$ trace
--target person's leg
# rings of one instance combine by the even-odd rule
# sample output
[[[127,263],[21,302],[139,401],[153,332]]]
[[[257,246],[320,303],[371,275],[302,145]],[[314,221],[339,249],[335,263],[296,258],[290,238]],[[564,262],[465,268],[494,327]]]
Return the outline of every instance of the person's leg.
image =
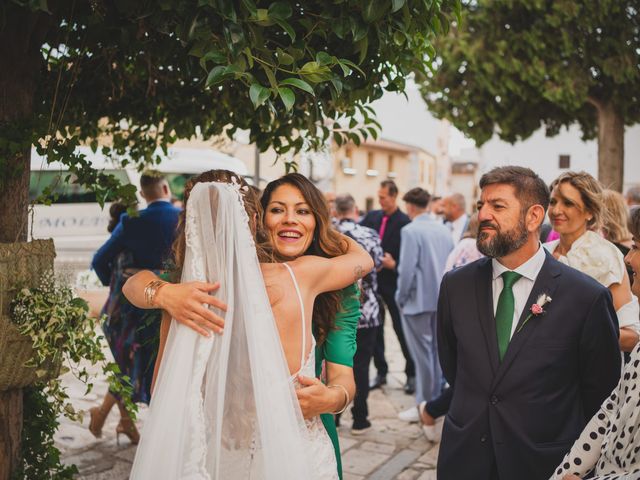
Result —
[[[423,401],[430,399],[432,394],[433,378],[433,369],[431,363],[432,356],[430,350],[431,346],[428,338],[429,322],[430,318],[429,313],[424,313],[415,315],[402,315],[402,319],[407,347],[414,361],[416,376],[416,388],[415,392],[416,398],[416,405],[418,405]]]
[[[374,343],[373,357],[374,365],[377,371],[376,377],[370,384],[370,388],[377,388],[386,382],[386,376],[388,372],[388,365],[385,358],[384,329],[385,313],[385,306],[380,296],[378,296],[380,319],[380,327],[375,327],[376,333],[376,337]]]
[[[121,418],[116,428],[117,438],[117,442],[119,445],[119,438],[120,434],[123,434],[129,438],[132,444],[137,445],[140,439],[140,436],[134,421],[126,410],[123,403],[119,400],[117,403],[120,413]]]
[[[374,326],[373,328],[361,328],[357,330],[357,350],[354,358],[353,369],[356,386],[356,392],[353,403],[352,412],[354,429],[361,429],[367,426],[368,409],[367,402],[369,390],[369,366],[377,334],[377,330]]]
[[[89,410],[90,417],[89,430],[97,438],[101,437],[102,433],[102,429],[108,415],[114,405],[116,404],[117,400],[110,392],[107,392],[100,406],[91,408]]]
[[[408,349],[402,325],[401,316],[395,301],[393,293],[384,292],[382,295],[392,320],[394,330],[398,339],[402,352],[406,362],[405,367],[405,373],[408,379],[416,376],[416,371],[413,359]]]
[[[439,395],[443,391],[444,380],[438,354],[437,335],[437,316],[436,312],[429,312],[430,317],[429,322],[430,327],[429,330],[431,338],[430,347],[431,345],[431,363],[434,373],[431,398],[429,400]]]

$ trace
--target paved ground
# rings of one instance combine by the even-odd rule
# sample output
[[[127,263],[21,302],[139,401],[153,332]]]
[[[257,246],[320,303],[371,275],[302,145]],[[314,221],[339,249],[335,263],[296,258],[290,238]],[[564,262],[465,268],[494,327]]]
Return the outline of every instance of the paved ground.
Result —
[[[383,480],[387,479],[408,480],[435,480],[435,467],[439,447],[427,441],[416,424],[408,424],[397,419],[397,413],[413,405],[413,398],[404,394],[401,387],[404,382],[403,362],[395,336],[387,321],[389,327],[386,332],[387,358],[390,365],[389,384],[382,389],[371,392],[369,399],[369,406],[373,428],[364,435],[354,436],[350,434],[350,415],[345,414],[342,419],[342,425],[339,429],[345,480]],[[118,419],[117,409],[114,408],[103,430],[103,438],[97,440],[87,431],[88,417],[82,425],[63,419],[56,440],[63,453],[64,462],[76,464],[80,471],[79,480],[127,480],[136,449],[125,437],[121,437],[121,444],[116,443],[115,430]],[[98,404],[106,389],[103,379],[98,378],[94,392],[84,396],[84,388],[70,376],[64,380],[69,386],[71,400],[77,408],[85,410]],[[146,409],[141,408],[138,425],[143,432]]]

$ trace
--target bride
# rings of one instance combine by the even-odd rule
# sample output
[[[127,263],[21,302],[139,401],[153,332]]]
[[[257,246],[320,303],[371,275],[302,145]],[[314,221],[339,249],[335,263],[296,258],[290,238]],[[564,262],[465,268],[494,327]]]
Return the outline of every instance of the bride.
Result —
[[[131,474],[132,479],[169,478],[212,479],[337,479],[333,448],[319,417],[303,420],[294,390],[298,375],[314,377],[314,346],[311,331],[311,315],[315,298],[320,293],[344,288],[373,267],[372,261],[368,254],[347,237],[341,238],[347,254],[331,259],[307,255],[288,263],[273,263],[268,248],[255,241],[252,232],[260,222],[260,211],[253,193],[236,179],[235,183],[211,182],[195,184],[190,192],[185,192],[186,217],[183,240],[186,244],[181,281],[220,282],[221,286],[216,295],[228,305],[227,312],[216,312],[225,318],[224,335],[204,338],[194,331],[167,318],[163,319],[158,373],[149,413]],[[161,285],[156,283],[147,289],[152,304],[155,292]],[[344,394],[344,408],[349,402],[349,391],[336,384]]]

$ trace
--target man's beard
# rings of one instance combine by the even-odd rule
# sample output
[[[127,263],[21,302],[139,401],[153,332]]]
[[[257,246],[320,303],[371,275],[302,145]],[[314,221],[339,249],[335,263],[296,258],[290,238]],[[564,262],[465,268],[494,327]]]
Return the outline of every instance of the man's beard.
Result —
[[[488,257],[499,258],[506,256],[522,247],[527,242],[529,233],[526,228],[524,218],[520,218],[517,227],[509,231],[502,232],[498,226],[488,221],[480,222],[478,236],[476,242],[477,247],[480,252]],[[494,228],[495,233],[492,238],[488,232],[482,231],[482,228],[488,226]]]

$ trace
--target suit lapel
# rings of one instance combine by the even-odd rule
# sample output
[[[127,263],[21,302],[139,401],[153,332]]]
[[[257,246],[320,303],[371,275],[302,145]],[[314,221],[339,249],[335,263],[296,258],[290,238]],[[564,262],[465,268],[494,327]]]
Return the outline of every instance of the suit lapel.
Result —
[[[539,325],[539,321],[532,317],[523,325],[525,321],[530,314],[530,308],[541,294],[546,294],[553,298],[559,281],[560,271],[556,264],[556,260],[546,251],[546,258],[542,268],[537,277],[520,317],[514,333],[509,344],[503,360],[498,369],[493,384],[493,388],[495,388],[513,362],[524,345]]]
[[[479,281],[475,283],[475,287],[476,303],[478,307],[478,318],[483,332],[493,374],[495,375],[500,363],[497,341],[497,337],[493,307],[492,274],[492,263],[490,257],[479,262]]]

